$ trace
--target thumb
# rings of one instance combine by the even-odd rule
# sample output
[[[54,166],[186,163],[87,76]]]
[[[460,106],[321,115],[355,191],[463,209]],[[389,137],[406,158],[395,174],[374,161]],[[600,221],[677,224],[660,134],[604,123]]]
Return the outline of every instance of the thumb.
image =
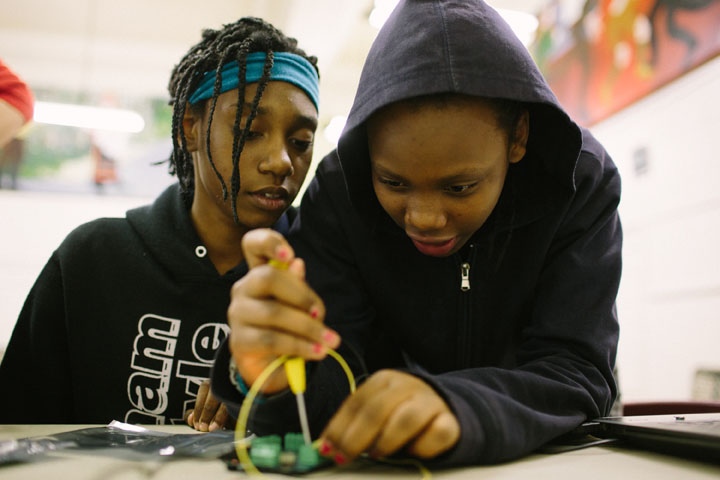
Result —
[[[243,237],[241,243],[243,253],[249,269],[267,263],[272,259],[283,264],[291,264],[294,259],[294,251],[285,238],[279,233],[271,229],[265,228],[248,231]]]

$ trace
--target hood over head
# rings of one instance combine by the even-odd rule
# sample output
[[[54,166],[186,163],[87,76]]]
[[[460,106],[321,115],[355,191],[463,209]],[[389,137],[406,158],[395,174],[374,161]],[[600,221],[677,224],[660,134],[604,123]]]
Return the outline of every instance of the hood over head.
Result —
[[[417,96],[448,92],[478,96],[509,99],[524,102],[530,113],[530,133],[527,157],[540,158],[555,179],[574,189],[573,172],[582,142],[580,129],[566,114],[539,71],[528,51],[497,12],[482,0],[402,0],[379,32],[366,59],[352,108],[337,150],[352,202],[369,195],[373,195],[365,123],[374,112],[391,103]]]

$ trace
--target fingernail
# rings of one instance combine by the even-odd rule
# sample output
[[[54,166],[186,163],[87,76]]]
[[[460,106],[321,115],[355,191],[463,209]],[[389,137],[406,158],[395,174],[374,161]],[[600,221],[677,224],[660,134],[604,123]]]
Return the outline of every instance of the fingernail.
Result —
[[[320,446],[319,451],[320,455],[326,456],[330,454],[331,448],[329,444],[325,441],[323,441]]]
[[[278,248],[278,249],[276,253],[279,259],[284,260],[288,258],[289,257],[289,253],[287,249],[288,248],[282,247]]]
[[[323,334],[323,339],[325,343],[333,346],[338,339],[338,335],[334,332],[330,330],[326,330]]]
[[[335,454],[334,459],[335,463],[341,465],[346,463],[346,459],[343,454],[338,452],[338,453]]]
[[[316,318],[318,318],[319,314],[319,308],[315,306],[311,308],[310,312],[310,316],[315,319]]]
[[[194,411],[188,415],[188,423],[195,425],[194,424],[193,419],[194,415]]]
[[[209,427],[209,431],[211,431],[211,432],[220,428],[220,426],[217,422],[213,421],[210,425]]]
[[[320,354],[324,352],[324,347],[319,343],[314,343],[312,349],[313,347],[313,352],[316,354]]]
[[[199,430],[205,432],[209,431],[208,430],[208,425],[206,422],[202,422],[201,421]]]

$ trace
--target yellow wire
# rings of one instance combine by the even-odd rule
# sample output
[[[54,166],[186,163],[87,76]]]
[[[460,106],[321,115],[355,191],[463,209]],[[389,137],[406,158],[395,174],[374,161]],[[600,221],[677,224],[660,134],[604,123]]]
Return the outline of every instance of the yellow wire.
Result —
[[[241,441],[245,436],[246,429],[251,407],[261,387],[272,373],[287,360],[288,356],[284,355],[271,362],[261,373],[251,386],[241,406],[236,424],[235,435],[235,443],[236,453],[244,470],[251,475],[262,475],[252,462],[248,454],[247,447],[247,442]]]
[[[244,440],[251,407],[260,389],[274,371],[282,365],[290,358],[286,354],[276,359],[267,366],[253,383],[244,399],[239,412],[234,436],[236,453],[243,468],[248,475],[262,476],[261,472],[256,468],[249,456],[247,448],[249,442]],[[332,349],[328,349],[327,353],[339,363],[347,376],[351,395],[357,390],[354,376],[349,366],[342,356]],[[431,472],[418,461],[413,459],[403,460],[394,460],[382,459],[382,462],[414,465],[420,470],[423,480],[428,480],[432,478]],[[316,439],[312,444],[315,449],[319,448],[320,439]]]
[[[288,355],[283,355],[272,362],[265,368],[251,386],[241,406],[236,424],[235,435],[235,443],[236,453],[243,468],[248,474],[262,476],[261,472],[253,464],[248,454],[247,448],[248,442],[243,441],[251,408],[260,389],[274,371],[289,359]],[[352,372],[347,363],[340,354],[329,348],[326,352],[331,356],[339,363],[346,374],[348,379],[351,394],[355,392],[356,388],[355,380]],[[313,447],[318,448],[319,439],[313,442]]]
[[[346,361],[344,360],[342,356],[332,349],[328,349],[327,353],[335,359],[340,365],[346,374],[348,379],[351,394],[355,393],[356,387],[355,380],[352,372]]]

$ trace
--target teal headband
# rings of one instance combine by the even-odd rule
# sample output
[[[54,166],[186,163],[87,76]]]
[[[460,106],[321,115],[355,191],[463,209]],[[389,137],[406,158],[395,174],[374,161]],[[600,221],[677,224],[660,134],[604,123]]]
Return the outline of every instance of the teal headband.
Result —
[[[276,52],[273,57],[274,61],[269,80],[276,80],[288,82],[302,89],[312,101],[318,110],[319,89],[318,84],[318,75],[315,69],[308,60],[299,55],[286,52]],[[254,52],[247,55],[245,81],[248,84],[259,81],[262,76],[266,56],[265,52]],[[205,74],[201,82],[189,99],[191,105],[203,100],[212,98],[214,89],[216,72],[211,70]],[[238,88],[238,80],[239,66],[237,61],[231,61],[223,66],[221,73],[221,84],[219,94]]]

